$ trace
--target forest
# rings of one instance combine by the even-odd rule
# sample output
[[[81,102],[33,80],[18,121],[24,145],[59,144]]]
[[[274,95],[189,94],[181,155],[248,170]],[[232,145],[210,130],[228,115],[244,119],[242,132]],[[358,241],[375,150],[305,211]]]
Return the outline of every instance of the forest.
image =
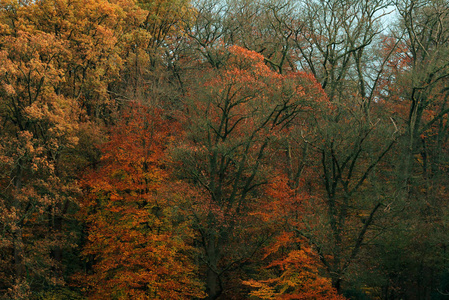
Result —
[[[449,300],[449,0],[0,0],[0,299],[62,300],[101,299],[188,299],[417,300]]]

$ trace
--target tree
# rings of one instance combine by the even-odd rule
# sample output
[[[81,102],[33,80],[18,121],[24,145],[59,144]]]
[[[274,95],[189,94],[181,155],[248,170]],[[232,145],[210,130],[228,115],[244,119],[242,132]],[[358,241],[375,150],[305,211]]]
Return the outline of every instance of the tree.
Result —
[[[169,138],[170,123],[160,118],[162,111],[136,105],[130,113],[125,113],[121,122],[112,128],[109,141],[102,146],[102,156],[99,167],[86,174],[82,182],[85,196],[81,202],[82,208],[80,214],[87,224],[87,242],[84,247],[83,254],[92,266],[85,275],[78,275],[78,279],[88,287],[88,292],[93,299],[161,299],[189,299],[203,296],[200,284],[195,278],[195,269],[192,262],[192,249],[187,242],[192,238],[188,225],[176,211],[177,203],[168,197],[175,197],[164,192],[168,183],[165,165],[165,148]]]
[[[11,35],[4,31],[1,37],[3,47],[1,54],[3,64],[0,70],[0,78],[2,86],[0,90],[1,98],[0,104],[2,125],[1,150],[1,182],[2,190],[0,203],[2,210],[2,256],[5,260],[2,266],[2,289],[11,289],[12,297],[19,298],[23,297],[27,298],[31,282],[40,287],[50,284],[58,284],[62,279],[59,250],[68,245],[63,245],[62,233],[57,230],[59,217],[63,215],[67,204],[74,200],[77,190],[71,182],[71,171],[64,163],[69,150],[76,147],[78,126],[76,116],[79,112],[76,102],[57,93],[53,85],[64,80],[54,62],[54,57],[64,52],[63,44],[50,34],[42,33],[32,35],[21,30]],[[9,27],[1,29],[8,31]]]
[[[104,108],[108,103],[107,87],[121,65],[116,46],[116,27],[121,24],[120,7],[106,1],[1,1],[0,6],[0,55],[2,63],[0,70],[0,116],[2,124],[1,141],[1,174],[2,242],[2,273],[1,290],[10,290],[10,298],[29,298],[30,290],[37,292],[63,283],[66,275],[62,265],[64,249],[73,248],[73,219],[68,214],[75,206],[75,199],[79,192],[76,183],[76,162],[85,162],[88,158],[83,156],[85,150],[78,148],[79,137],[96,134],[87,132],[85,128],[96,129],[86,118],[103,116],[111,110]]]
[[[143,11],[138,9],[132,1],[113,2],[103,1],[79,1],[49,0],[27,5],[20,10],[24,25],[30,28],[31,34],[35,32],[44,32],[52,35],[63,44],[65,52],[54,57],[54,63],[61,72],[61,76],[64,80],[53,86],[58,93],[76,100],[89,116],[105,118],[109,113],[108,108],[112,103],[108,93],[109,85],[116,79],[123,65],[123,57],[120,49],[126,46],[126,39],[139,25],[144,15]]]
[[[262,54],[266,63],[274,70],[280,73],[296,69],[292,49],[294,35],[286,23],[291,27],[298,23],[296,19],[292,20],[291,16],[296,13],[297,6],[290,1],[248,1],[244,0],[222,1],[195,1],[193,5],[197,10],[196,17],[187,24],[186,32],[191,39],[190,46],[214,67],[219,67],[221,63],[217,50],[224,46],[237,45],[246,49]]]
[[[332,285],[329,279],[320,276],[317,266],[319,266],[319,260],[309,247],[308,249],[291,251],[285,259],[271,263],[268,268],[279,268],[281,275],[276,278],[257,281],[249,281],[245,283],[257,289],[251,292],[251,296],[261,299],[301,299],[305,300],[320,299],[344,300],[345,298],[337,294],[336,290],[332,288]]]
[[[193,9],[188,1],[180,0],[167,0],[165,1],[137,1],[135,8],[139,14],[138,25],[123,38],[122,48],[124,61],[124,68],[121,72],[119,82],[113,87],[111,91],[120,102],[139,99],[141,101],[152,101],[154,105],[159,105],[169,109],[177,106],[178,99],[183,87],[183,83],[180,77],[180,70],[188,66],[181,66],[180,61],[181,52],[180,48],[183,44],[185,24],[193,18]]]
[[[332,287],[331,279],[325,277],[325,267],[321,261],[317,252],[308,240],[296,234],[294,228],[300,224],[311,201],[310,197],[305,188],[307,184],[303,175],[298,186],[292,189],[291,180],[284,168],[277,169],[280,174],[264,187],[264,200],[258,204],[262,207],[255,212],[262,218],[267,229],[272,233],[263,250],[263,254],[259,258],[262,262],[260,267],[245,284],[255,289],[249,294],[256,299],[346,299],[338,295],[336,289]]]
[[[209,299],[216,299],[226,288],[223,278],[231,270],[242,264],[250,258],[264,242],[264,234],[257,238],[255,225],[259,223],[251,214],[259,201],[259,188],[269,180],[270,160],[274,150],[273,142],[277,140],[282,131],[291,121],[324,101],[320,96],[320,90],[313,78],[303,73],[294,73],[282,75],[272,71],[264,63],[263,55],[235,46],[220,50],[222,67],[215,69],[206,69],[197,88],[191,90],[186,101],[186,115],[183,123],[186,130],[184,141],[174,151],[176,157],[181,163],[179,175],[189,182],[193,188],[199,190],[199,197],[193,200],[191,212],[196,220],[194,227],[200,234],[198,243],[202,249],[202,259],[206,269],[206,285]],[[247,242],[243,246],[239,242],[242,238]]]
[[[290,158],[289,170],[290,174],[305,174],[304,169],[315,176],[315,184],[309,185],[309,193],[314,204],[307,209],[302,222],[294,224],[298,235],[306,237],[319,254],[320,259],[327,269],[333,285],[341,293],[343,289],[341,284],[348,274],[367,238],[379,209],[387,199],[382,193],[382,183],[376,180],[377,176],[376,169],[389,153],[394,145],[398,134],[394,125],[389,118],[374,107],[377,88],[388,57],[376,59],[373,43],[379,37],[381,29],[379,20],[388,3],[383,1],[312,1],[299,6],[301,18],[296,23],[284,19],[280,24],[292,34],[292,50],[296,58],[296,65],[313,74],[321,85],[332,105],[326,112],[317,112],[315,119],[307,130],[296,131],[297,136],[286,144],[287,153],[295,153],[304,157]],[[363,223],[359,220],[363,215]]]
[[[448,113],[446,100],[447,68],[446,56],[448,44],[447,18],[449,10],[446,3],[441,1],[404,1],[396,4],[398,15],[398,19],[395,31],[385,40],[384,47],[386,52],[391,52],[394,44],[398,45],[391,55],[382,78],[383,86],[379,90],[380,108],[388,113],[402,132],[395,150],[392,165],[396,167],[397,172],[392,172],[396,196],[390,205],[395,224],[384,224],[385,228],[394,228],[394,232],[388,230],[384,240],[373,251],[385,253],[382,263],[385,269],[381,272],[385,279],[383,294],[390,297],[408,297],[412,296],[430,297],[431,290],[436,291],[439,279],[448,267],[441,263],[446,257],[445,246],[439,242],[446,239],[446,216],[447,210],[444,200],[447,196],[443,191],[447,185],[446,176],[439,172],[445,172],[447,158],[446,147],[447,137],[446,122]],[[412,276],[405,276],[401,270],[406,263],[417,271],[411,271]],[[407,255],[399,259],[394,254],[399,249],[410,249]],[[426,270],[423,274],[419,270]]]
[[[430,172],[437,172],[438,167],[432,165],[432,159],[438,157],[429,153],[431,147],[425,147],[431,136],[438,136],[437,140],[443,141],[446,135],[442,123],[449,113],[446,103],[446,90],[445,85],[448,74],[448,64],[445,54],[448,50],[448,17],[449,9],[446,3],[439,1],[424,2],[420,1],[406,1],[396,6],[401,17],[399,21],[403,34],[397,33],[397,39],[404,37],[400,41],[402,45],[401,50],[390,62],[392,66],[399,66],[391,70],[388,74],[397,87],[397,91],[392,91],[385,93],[390,97],[385,101],[389,105],[403,108],[402,114],[398,115],[398,119],[405,128],[404,143],[408,154],[404,161],[405,175],[404,182],[408,185],[413,168],[413,156],[422,152],[422,157],[425,161],[423,165],[427,178]],[[435,134],[426,134],[432,130],[436,130]]]

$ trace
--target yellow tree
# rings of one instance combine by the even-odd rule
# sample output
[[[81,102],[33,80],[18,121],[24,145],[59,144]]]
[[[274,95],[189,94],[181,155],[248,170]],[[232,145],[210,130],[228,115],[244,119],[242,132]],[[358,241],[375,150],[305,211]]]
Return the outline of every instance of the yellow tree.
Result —
[[[62,248],[61,233],[56,230],[58,221],[56,216],[61,216],[65,206],[71,201],[76,190],[70,182],[70,171],[64,163],[68,152],[76,146],[78,125],[76,119],[79,112],[75,100],[56,94],[53,84],[64,81],[54,63],[54,57],[65,51],[63,46],[52,34],[41,33],[33,35],[19,31],[15,35],[1,36],[4,47],[0,54],[3,63],[0,72],[1,83],[0,94],[0,105],[2,124],[1,138],[0,167],[2,171],[1,180],[2,191],[0,201],[2,213],[2,239],[1,250],[6,260],[2,266],[2,287],[11,289],[13,298],[27,297],[28,279],[34,278],[34,283],[40,286],[45,283],[56,284],[62,279],[60,269],[56,264],[60,253],[57,249]]]
[[[64,274],[61,263],[64,258],[62,249],[71,245],[62,238],[67,213],[73,206],[73,199],[78,193],[75,182],[76,163],[86,161],[80,155],[84,150],[77,147],[81,129],[90,127],[80,123],[88,116],[102,116],[108,103],[107,87],[122,66],[116,45],[127,15],[121,7],[106,1],[0,1],[0,56],[2,64],[0,68],[0,116],[2,124],[0,147],[1,188],[0,203],[2,214],[2,242],[0,247],[2,254],[0,289],[14,299],[29,298],[30,290],[37,291],[63,282]]]

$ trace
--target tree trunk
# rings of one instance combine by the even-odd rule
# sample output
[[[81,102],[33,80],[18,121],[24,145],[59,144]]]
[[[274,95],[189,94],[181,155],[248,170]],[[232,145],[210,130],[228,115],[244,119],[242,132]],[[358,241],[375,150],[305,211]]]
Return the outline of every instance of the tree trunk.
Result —
[[[214,300],[218,298],[221,295],[222,291],[221,281],[219,276],[215,271],[210,268],[209,267],[207,271],[206,286],[206,291],[208,295],[206,299],[209,300]]]
[[[218,268],[220,245],[219,241],[216,245],[215,240],[215,235],[212,235],[206,249],[208,262],[209,262],[206,277],[206,291],[208,295],[207,300],[214,300],[218,298],[221,294],[223,290],[221,282],[220,275],[218,272]]]
[[[13,236],[14,242],[13,240],[14,254],[14,262],[15,278],[18,279],[22,278],[24,274],[23,259],[23,245],[22,232],[22,228],[20,227],[14,232]]]
[[[337,276],[333,277],[332,280],[332,285],[336,290],[340,295],[341,293],[341,283],[342,281],[338,273]]]
[[[13,242],[14,260],[14,264],[15,276],[16,280],[20,280],[24,275],[23,256],[23,242],[22,221],[16,224],[17,228],[13,233]],[[22,185],[22,169],[19,165],[17,171],[14,181],[15,192],[17,193],[21,189]],[[21,210],[21,203],[13,192],[13,205],[12,205],[18,214]]]

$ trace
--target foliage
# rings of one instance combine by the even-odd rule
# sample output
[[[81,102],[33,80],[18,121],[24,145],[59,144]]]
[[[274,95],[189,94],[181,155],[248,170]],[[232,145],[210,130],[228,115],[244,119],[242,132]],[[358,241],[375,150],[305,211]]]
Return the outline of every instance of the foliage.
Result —
[[[319,271],[317,267],[319,264],[319,260],[310,248],[306,248],[302,250],[294,250],[290,252],[287,257],[279,261],[272,262],[267,268],[277,269],[281,276],[275,278],[257,281],[253,280],[245,282],[248,286],[258,289],[251,292],[251,296],[257,299],[299,299],[308,300],[325,299],[344,300],[344,296],[339,296],[333,287],[330,280],[319,275]]]
[[[282,0],[154,0],[0,0],[0,299],[55,299],[88,297],[100,299],[248,299],[320,299],[367,298],[388,300],[443,298],[447,292],[448,230],[449,110],[448,103],[449,5],[443,0],[318,0],[304,1]]]
[[[159,117],[160,111],[138,106],[124,116],[120,123],[111,130],[110,139],[102,148],[103,155],[98,168],[85,175],[82,186],[86,190],[85,197],[81,202],[82,208],[80,213],[87,225],[87,242],[82,253],[92,265],[92,270],[85,275],[78,275],[78,279],[89,287],[89,293],[93,299],[171,299],[188,299],[202,296],[200,285],[195,278],[194,267],[189,256],[192,250],[186,243],[191,237],[187,224],[178,217],[171,201],[162,195],[167,176],[164,166],[164,150],[169,137],[167,131],[171,125]]]

